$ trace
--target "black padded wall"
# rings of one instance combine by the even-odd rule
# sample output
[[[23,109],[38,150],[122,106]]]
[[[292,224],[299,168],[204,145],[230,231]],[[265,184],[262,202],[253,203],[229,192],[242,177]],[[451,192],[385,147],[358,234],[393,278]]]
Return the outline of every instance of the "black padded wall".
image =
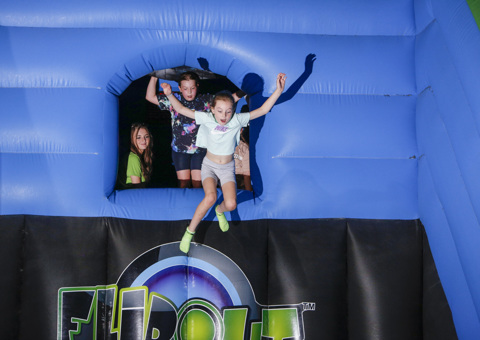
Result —
[[[423,227],[419,221],[334,219],[313,219],[309,220],[265,220],[233,222],[229,232],[221,233],[216,222],[203,222],[194,238],[193,253],[205,250],[222,260],[211,260],[225,274],[229,266],[241,273],[254,296],[256,307],[264,313],[268,308],[293,307],[298,309],[298,325],[292,325],[293,339],[412,339],[445,340],[456,339],[451,313],[435,268]],[[188,258],[177,252],[177,242],[185,229],[186,221],[144,221],[113,218],[77,218],[33,216],[0,216],[3,274],[0,279],[3,306],[0,327],[1,339],[63,339],[65,334],[78,328],[67,316],[86,314],[91,308],[88,291],[115,285],[118,289],[127,288],[151,263],[155,264],[160,258],[169,260],[183,258],[192,266],[194,257]],[[111,314],[99,309],[96,327],[104,332],[97,338],[116,339],[120,334],[109,329]],[[81,323],[81,332],[72,339],[94,339],[92,318]],[[59,293],[71,289],[85,289],[85,295],[62,301]],[[248,325],[243,335],[246,340],[257,333]],[[123,325],[120,333],[126,335],[128,326]],[[61,330],[59,326],[60,314],[64,316]],[[256,312],[249,306],[249,317]],[[267,322],[271,328],[280,326]],[[263,332],[276,333],[272,328]]]

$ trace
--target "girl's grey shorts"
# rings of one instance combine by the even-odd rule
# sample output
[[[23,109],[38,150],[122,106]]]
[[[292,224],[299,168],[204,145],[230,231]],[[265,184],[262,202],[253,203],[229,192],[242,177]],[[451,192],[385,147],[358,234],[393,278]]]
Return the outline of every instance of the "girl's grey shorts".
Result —
[[[236,183],[235,176],[235,163],[233,159],[230,163],[222,164],[218,164],[212,161],[205,156],[202,163],[201,172],[202,183],[207,178],[213,178],[218,182],[216,183],[220,182],[220,186],[222,186],[226,183],[232,181]]]

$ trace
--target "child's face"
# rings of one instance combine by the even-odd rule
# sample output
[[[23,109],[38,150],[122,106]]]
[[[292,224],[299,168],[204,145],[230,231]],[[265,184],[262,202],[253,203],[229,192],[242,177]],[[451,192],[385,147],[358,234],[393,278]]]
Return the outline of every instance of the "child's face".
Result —
[[[232,117],[233,113],[233,106],[231,102],[229,101],[221,100],[217,100],[215,106],[211,108],[211,110],[217,122],[221,125],[225,125],[229,122]]]
[[[137,131],[136,140],[137,141],[135,141],[137,149],[143,153],[144,150],[149,146],[150,140],[150,136],[145,128],[141,128]]]
[[[196,80],[182,80],[179,87],[180,91],[183,96],[187,101],[191,101],[194,100],[197,94],[197,85],[195,81]]]

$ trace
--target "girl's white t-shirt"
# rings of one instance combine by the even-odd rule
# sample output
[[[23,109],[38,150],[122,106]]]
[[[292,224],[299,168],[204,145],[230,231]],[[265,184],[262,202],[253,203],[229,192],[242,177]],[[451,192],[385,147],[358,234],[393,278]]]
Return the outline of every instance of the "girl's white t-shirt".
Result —
[[[196,146],[205,148],[210,152],[216,155],[232,155],[240,140],[240,136],[241,128],[248,125],[250,118],[250,113],[235,113],[226,125],[221,125],[217,123],[212,113],[208,112],[195,111],[195,121],[197,125],[200,125],[197,136]]]

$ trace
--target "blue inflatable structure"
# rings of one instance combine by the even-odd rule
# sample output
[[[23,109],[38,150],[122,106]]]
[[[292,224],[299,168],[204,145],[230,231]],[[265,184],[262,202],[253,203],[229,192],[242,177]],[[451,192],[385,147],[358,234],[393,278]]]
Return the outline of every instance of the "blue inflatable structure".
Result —
[[[0,215],[5,216],[99,217],[151,221],[187,221],[203,196],[202,190],[167,188],[115,190],[119,152],[119,97],[132,82],[152,72],[180,66],[201,68],[200,59],[208,62],[210,71],[225,76],[250,96],[250,108],[259,107],[274,90],[276,73],[285,72],[288,78],[285,94],[268,115],[251,123],[252,180],[256,196],[240,191],[238,209],[228,217],[239,221],[349,218],[383,220],[419,220],[423,222],[459,339],[480,339],[480,81],[480,32],[466,0],[397,0],[246,1],[238,3],[212,0],[198,1],[45,1],[0,1]]]

